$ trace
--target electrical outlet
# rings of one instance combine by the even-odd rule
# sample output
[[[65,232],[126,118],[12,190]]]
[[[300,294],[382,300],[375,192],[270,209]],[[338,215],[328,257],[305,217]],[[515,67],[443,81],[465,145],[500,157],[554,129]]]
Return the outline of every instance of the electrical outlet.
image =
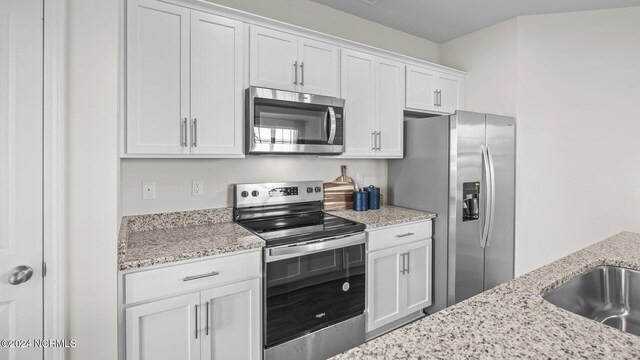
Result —
[[[192,196],[202,196],[204,193],[204,182],[201,180],[193,180],[192,183]]]
[[[142,182],[142,199],[145,200],[152,200],[156,198],[155,191],[155,182],[151,181],[149,182]]]

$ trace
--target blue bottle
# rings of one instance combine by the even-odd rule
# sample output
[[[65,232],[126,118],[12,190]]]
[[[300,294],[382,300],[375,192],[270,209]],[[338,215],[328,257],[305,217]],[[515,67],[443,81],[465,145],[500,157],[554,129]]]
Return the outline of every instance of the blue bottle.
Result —
[[[371,186],[365,188],[368,194],[368,208],[371,209],[380,209],[380,188],[369,185]]]
[[[364,211],[368,210],[368,205],[369,193],[366,191],[363,190],[359,191],[354,191],[353,196],[353,210],[358,211]]]

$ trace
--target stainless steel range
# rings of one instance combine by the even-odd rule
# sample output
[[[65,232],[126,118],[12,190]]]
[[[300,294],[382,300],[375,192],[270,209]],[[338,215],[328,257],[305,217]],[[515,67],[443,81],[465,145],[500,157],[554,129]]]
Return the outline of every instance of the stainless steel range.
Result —
[[[236,222],[266,240],[264,252],[264,339],[265,359],[324,359],[364,343],[365,337],[365,225],[322,212],[323,190],[323,181],[235,184],[234,218]]]

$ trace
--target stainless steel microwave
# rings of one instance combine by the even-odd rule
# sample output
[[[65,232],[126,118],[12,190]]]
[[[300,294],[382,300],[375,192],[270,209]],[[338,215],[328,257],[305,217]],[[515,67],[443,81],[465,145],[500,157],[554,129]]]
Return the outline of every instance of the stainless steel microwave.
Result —
[[[338,155],[344,152],[344,100],[332,97],[255,87],[248,87],[246,95],[246,133],[245,145],[247,154],[311,154]]]

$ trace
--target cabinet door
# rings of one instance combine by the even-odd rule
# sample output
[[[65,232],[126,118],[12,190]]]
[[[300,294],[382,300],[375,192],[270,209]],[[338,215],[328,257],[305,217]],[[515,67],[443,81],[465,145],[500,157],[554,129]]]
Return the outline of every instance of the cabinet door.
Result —
[[[172,360],[176,359],[195,360],[200,360],[200,334],[196,335],[196,307],[201,302],[199,293],[190,294],[130,307],[126,309],[125,329],[126,333],[126,360]]]
[[[127,73],[126,88],[126,152],[132,154],[175,154],[188,153],[190,148],[183,146],[183,121],[189,117],[189,24],[190,10],[185,8],[162,2],[150,0],[129,0],[127,4],[127,36],[126,69]]]
[[[380,132],[378,136],[378,145],[379,149],[376,153],[376,157],[385,158],[402,158],[403,154],[403,124],[404,96],[405,88],[404,83],[405,67],[403,63],[381,58],[378,63],[377,70],[377,97],[378,131]]]
[[[424,240],[406,246],[404,252],[407,254],[405,258],[406,264],[408,271],[405,275],[405,315],[422,309],[431,305],[431,291],[432,287],[431,270],[432,266],[431,247],[431,240]]]
[[[297,36],[257,26],[252,25],[250,31],[250,84],[256,86],[293,91],[297,89],[298,78],[296,65],[297,57]]]
[[[367,306],[368,310],[367,317],[367,333],[379,327],[387,324],[399,318],[403,315],[403,302],[401,289],[402,285],[403,277],[401,273],[401,258],[397,248],[376,251],[368,254],[367,263]]]
[[[300,63],[300,85],[299,90],[302,92],[321,95],[339,97],[339,66],[340,58],[339,47],[314,40],[303,38],[299,38],[298,43],[298,59]]]
[[[227,359],[250,360],[259,360],[261,356],[261,344],[260,283],[258,278],[228,285],[201,292],[203,306],[202,345],[202,360],[222,360]]]
[[[411,66],[407,66],[406,75],[406,100],[405,104],[407,109],[437,111],[435,104],[435,95],[437,80],[437,73],[430,69]]]
[[[374,155],[373,142],[376,119],[375,108],[376,94],[375,89],[376,81],[375,76],[376,58],[369,54],[343,49],[341,65],[341,95],[346,100],[344,117],[345,137],[345,157],[370,157]]]
[[[462,79],[451,75],[440,74],[438,78],[438,90],[440,90],[440,96],[438,110],[439,112],[453,113],[457,110],[462,108],[461,103],[462,92],[463,90]]]
[[[242,113],[243,109],[242,96],[242,47],[242,36],[243,26],[241,22],[193,10],[191,17],[191,129],[192,133],[191,154],[222,155],[242,155]]]

